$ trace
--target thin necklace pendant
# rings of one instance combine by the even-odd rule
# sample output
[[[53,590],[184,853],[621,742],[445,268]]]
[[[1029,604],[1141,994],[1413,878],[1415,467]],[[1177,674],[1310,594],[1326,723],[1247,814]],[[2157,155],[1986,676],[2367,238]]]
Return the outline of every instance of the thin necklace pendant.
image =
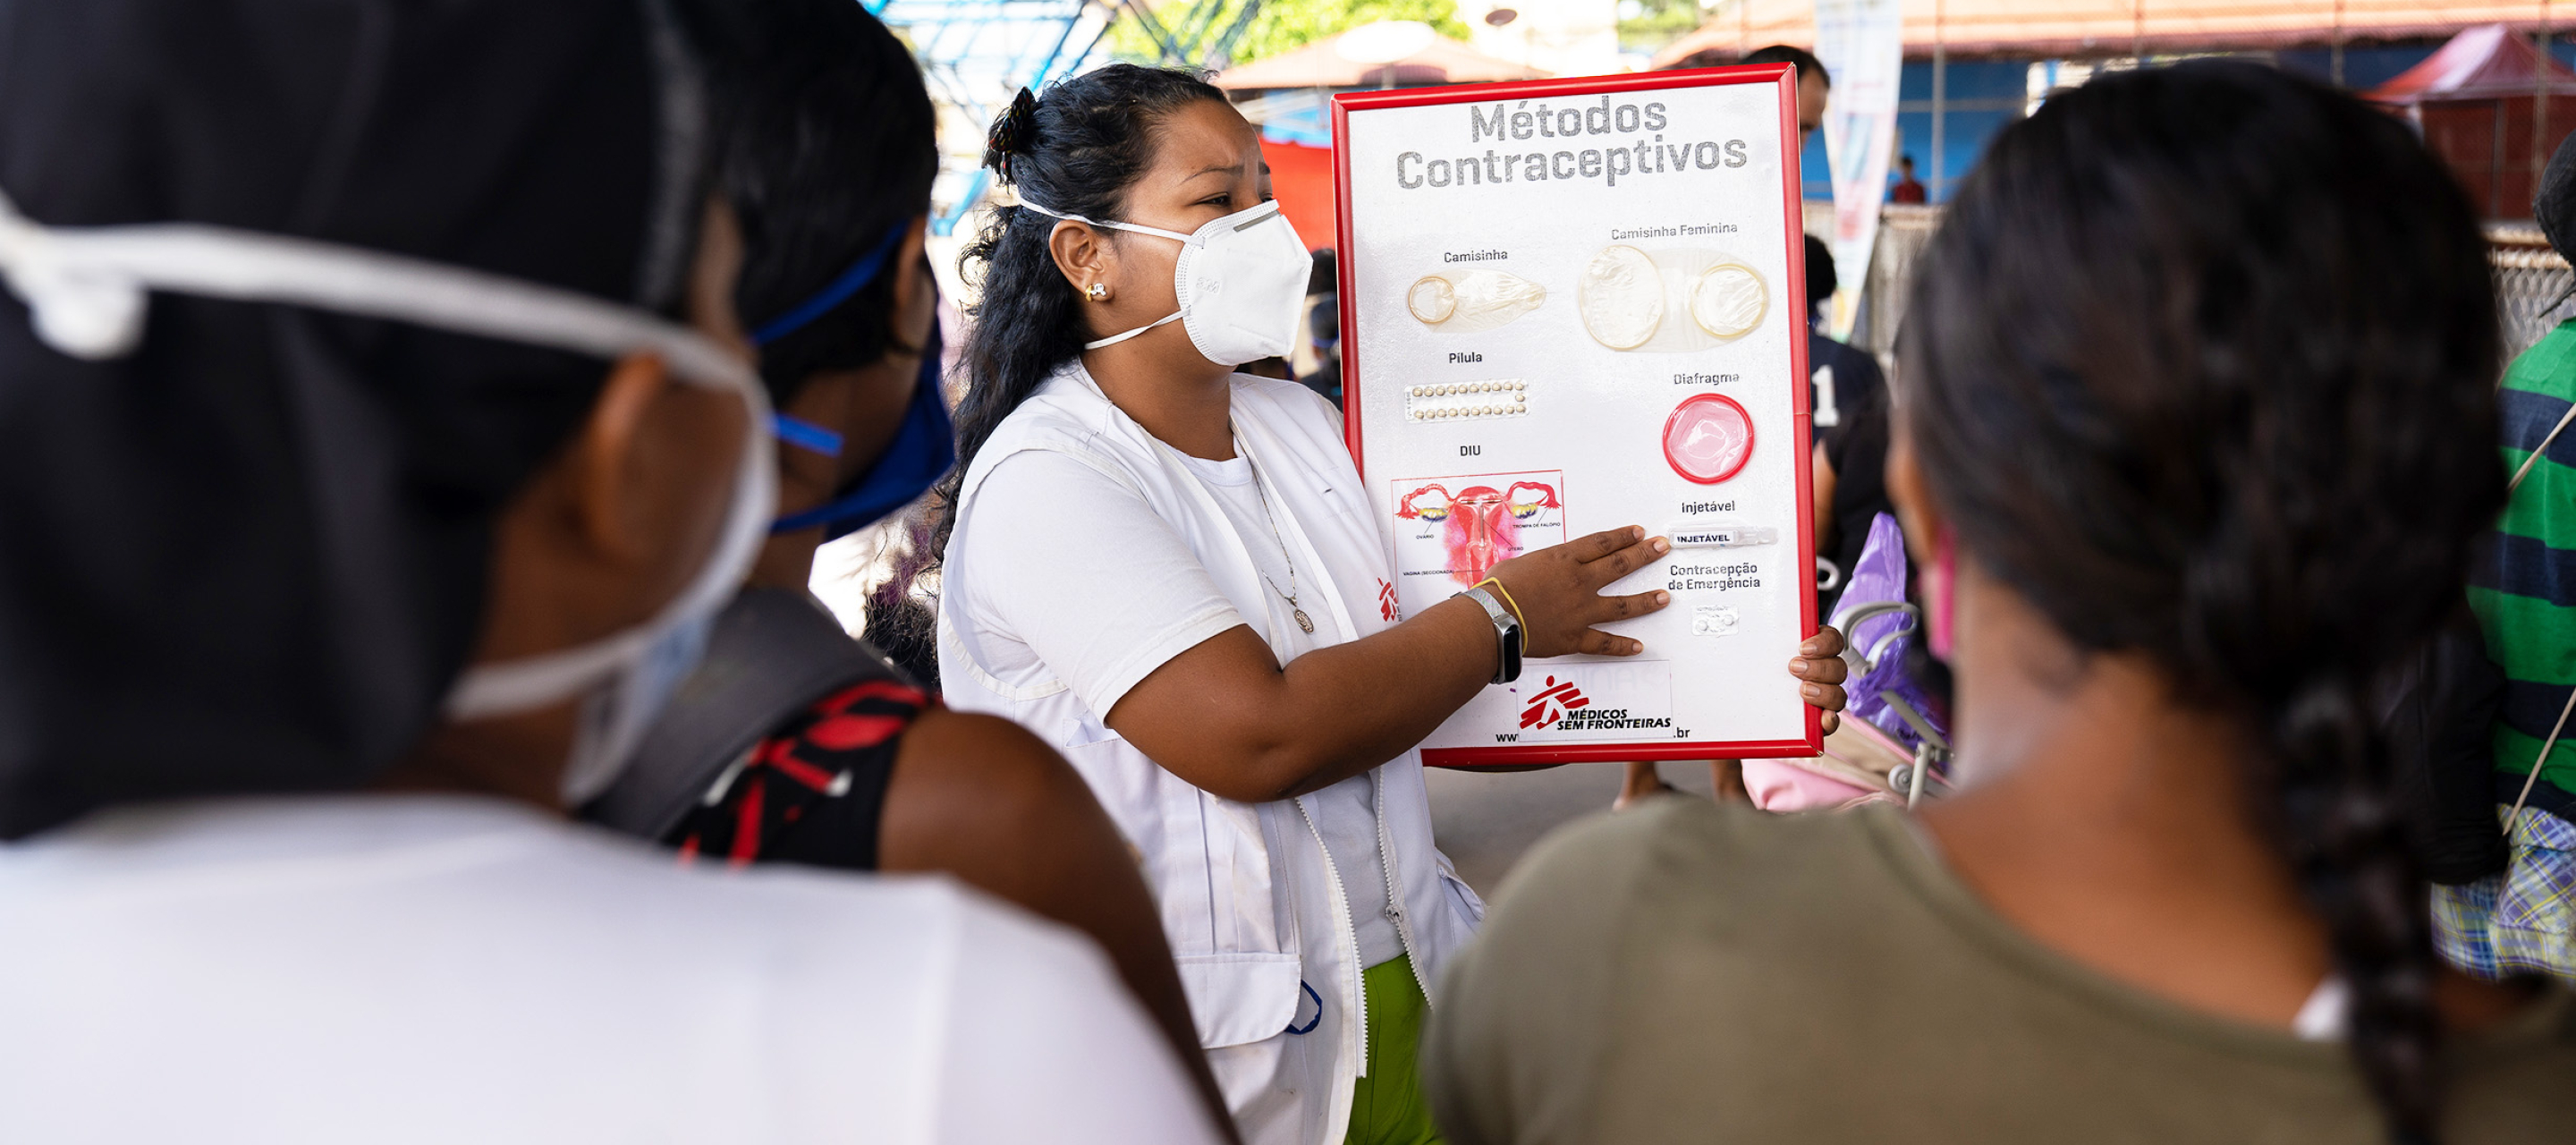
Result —
[[[1265,516],[1276,541],[1281,546],[1281,554],[1290,578],[1290,588],[1283,591],[1264,571],[1259,574],[1267,586],[1291,608],[1293,618],[1304,634],[1313,635],[1316,630],[1311,617],[1298,605],[1295,568],[1266,497],[1266,491],[1261,489],[1257,469],[1254,474],[1256,492],[1261,500]],[[1249,455],[1243,451],[1238,437],[1236,444],[1237,455],[1244,457],[1249,468]]]
[[[1271,580],[1266,573],[1261,573],[1262,579],[1281,600],[1290,605],[1293,618],[1303,632],[1311,636],[1315,631],[1312,620],[1299,604],[1298,598],[1295,593],[1280,590],[1275,581]]]

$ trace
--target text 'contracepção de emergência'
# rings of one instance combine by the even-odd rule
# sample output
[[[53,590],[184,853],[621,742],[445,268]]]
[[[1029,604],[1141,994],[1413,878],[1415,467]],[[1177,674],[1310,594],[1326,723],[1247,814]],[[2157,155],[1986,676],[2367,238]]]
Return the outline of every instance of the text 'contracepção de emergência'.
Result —
[[[1648,136],[1614,146],[1523,151],[1488,149],[1481,154],[1429,157],[1418,151],[1403,151],[1395,160],[1396,184],[1404,189],[1551,180],[1600,179],[1615,187],[1621,179],[1699,169],[1740,168],[1750,161],[1744,139],[1665,142],[1663,133],[1668,121],[1664,103],[1616,104],[1606,94],[1597,102],[1571,106],[1531,100],[1485,105],[1463,105],[1468,113],[1471,145],[1491,140],[1503,143],[1609,135]]]

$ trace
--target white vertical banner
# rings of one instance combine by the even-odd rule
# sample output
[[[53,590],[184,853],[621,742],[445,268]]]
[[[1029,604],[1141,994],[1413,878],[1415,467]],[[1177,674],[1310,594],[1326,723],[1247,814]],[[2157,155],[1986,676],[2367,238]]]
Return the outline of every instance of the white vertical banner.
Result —
[[[1900,0],[1815,0],[1816,53],[1832,79],[1831,97],[1823,124],[1834,194],[1834,225],[1830,241],[1839,285],[1827,316],[1827,333],[1838,339],[1847,338],[1856,322],[1880,218],[1893,147],[1903,56],[1903,26]]]

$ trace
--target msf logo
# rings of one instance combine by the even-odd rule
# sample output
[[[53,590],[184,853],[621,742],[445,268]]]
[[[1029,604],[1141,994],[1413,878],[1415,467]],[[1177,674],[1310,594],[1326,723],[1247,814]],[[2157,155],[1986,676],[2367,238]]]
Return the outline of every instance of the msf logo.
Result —
[[[1546,678],[1546,688],[1533,696],[1521,714],[1519,728],[1543,730],[1558,724],[1567,712],[1588,707],[1591,702],[1572,681],[1559,682],[1552,675]]]
[[[1401,620],[1401,613],[1395,586],[1381,578],[1378,582],[1379,586],[1378,601],[1382,617],[1388,624]]]

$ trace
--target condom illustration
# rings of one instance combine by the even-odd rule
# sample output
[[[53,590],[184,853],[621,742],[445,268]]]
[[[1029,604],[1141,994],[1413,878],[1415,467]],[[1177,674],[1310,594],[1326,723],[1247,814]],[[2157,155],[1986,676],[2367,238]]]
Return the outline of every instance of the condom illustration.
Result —
[[[1614,350],[1633,350],[1651,339],[1662,324],[1666,306],[1663,274],[1652,258],[1633,246],[1613,245],[1596,254],[1583,269],[1578,279],[1577,307],[1587,332],[1599,343]]]
[[[1740,472],[1749,459],[1754,441],[1751,419],[1741,404],[1721,394],[1701,393],[1684,400],[1668,418],[1663,435],[1663,450],[1669,465],[1681,476],[1695,483],[1714,484],[1728,480]]]
[[[1450,319],[1456,312],[1456,285],[1447,279],[1436,276],[1425,276],[1414,283],[1407,295],[1408,309],[1417,320],[1427,325],[1437,325]]]
[[[1619,243],[1599,250],[1577,273],[1576,304],[1587,333],[1603,347],[1621,352],[1694,353],[1712,350],[1760,330],[1770,310],[1767,278],[1746,259],[1710,248],[1644,248]]]
[[[1417,280],[1407,291],[1407,310],[1421,323],[1443,333],[1475,332],[1502,326],[1538,308],[1546,300],[1546,288],[1527,279],[1501,271],[1477,270],[1426,276]]]
[[[1461,585],[1472,585],[1484,579],[1495,565],[1523,552],[1522,527],[1562,508],[1555,485],[1531,481],[1515,481],[1503,490],[1486,484],[1467,486],[1453,496],[1442,483],[1421,485],[1399,501],[1396,517],[1438,524],[1448,578]],[[1558,534],[1562,532],[1562,520],[1552,520]]]
[[[1730,341],[1749,333],[1758,326],[1767,309],[1768,287],[1756,271],[1740,263],[1721,262],[1702,272],[1694,282],[1689,304],[1692,320],[1706,333],[1723,341]]]

